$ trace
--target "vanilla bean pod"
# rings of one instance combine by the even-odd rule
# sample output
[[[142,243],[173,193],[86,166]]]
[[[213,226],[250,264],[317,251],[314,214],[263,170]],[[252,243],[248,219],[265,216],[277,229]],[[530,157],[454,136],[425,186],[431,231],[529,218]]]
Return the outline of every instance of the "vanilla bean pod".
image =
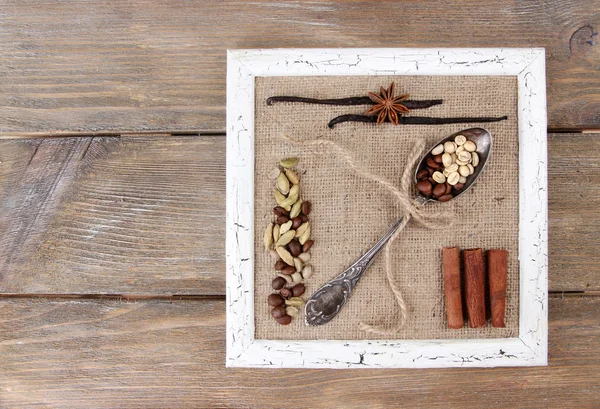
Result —
[[[446,118],[434,117],[400,116],[398,119],[399,124],[415,124],[432,125],[445,124],[464,123],[487,122],[496,122],[508,119],[508,116],[496,117],[450,117]],[[353,122],[376,123],[378,118],[376,115],[363,115],[347,114],[334,117],[328,124],[329,128],[333,128],[336,124],[346,122]],[[385,122],[389,122],[387,118]]]
[[[266,102],[268,106],[271,105],[275,102],[295,102],[313,104],[346,106],[363,105],[375,105],[376,103],[367,96],[361,97],[353,97],[333,99],[320,99],[290,96],[274,96],[268,98]],[[442,104],[444,100],[440,99],[434,100],[406,100],[401,103],[409,109],[425,109],[433,106]]]

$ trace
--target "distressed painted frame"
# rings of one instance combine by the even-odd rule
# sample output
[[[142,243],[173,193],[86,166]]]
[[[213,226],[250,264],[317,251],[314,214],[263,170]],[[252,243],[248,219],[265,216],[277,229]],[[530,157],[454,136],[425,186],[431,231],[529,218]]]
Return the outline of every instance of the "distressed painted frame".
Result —
[[[547,137],[545,59],[545,49],[422,49],[399,48],[395,49],[284,49],[228,51],[227,74],[227,182],[226,224],[227,304],[226,310],[227,342],[226,365],[231,367],[371,368],[476,367],[547,365],[548,302],[547,291],[548,262],[547,241]],[[307,76],[311,75],[509,75],[518,77],[518,96],[520,217],[519,228],[520,294],[520,325],[518,338],[435,340],[284,340],[254,340],[254,136],[255,76]]]

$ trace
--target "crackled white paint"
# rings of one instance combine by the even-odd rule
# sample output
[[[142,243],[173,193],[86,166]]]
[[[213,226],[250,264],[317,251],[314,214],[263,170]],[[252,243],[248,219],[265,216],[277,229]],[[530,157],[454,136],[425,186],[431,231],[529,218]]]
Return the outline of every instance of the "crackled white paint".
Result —
[[[547,178],[545,54],[543,49],[277,49],[271,50],[237,50],[228,52],[227,83],[227,205],[226,235],[227,261],[227,366],[332,368],[453,367],[533,366],[547,364],[547,277],[548,267],[547,244]],[[518,77],[520,218],[519,237],[520,281],[520,326],[518,338],[494,339],[360,341],[275,341],[254,339],[254,307],[253,302],[254,268],[254,77],[259,76],[306,76],[310,75],[512,75]]]

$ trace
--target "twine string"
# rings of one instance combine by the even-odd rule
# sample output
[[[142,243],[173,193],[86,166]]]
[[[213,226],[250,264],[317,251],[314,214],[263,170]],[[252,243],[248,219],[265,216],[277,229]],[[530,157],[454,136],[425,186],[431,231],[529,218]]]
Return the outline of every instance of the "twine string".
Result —
[[[388,329],[361,322],[359,325],[362,330],[371,333],[383,335],[393,335],[403,328],[408,318],[408,309],[401,289],[395,280],[391,264],[391,254],[390,249],[393,243],[407,224],[411,218],[426,228],[438,228],[442,224],[449,224],[451,220],[450,215],[446,212],[439,212],[433,213],[423,211],[422,206],[412,197],[412,172],[419,160],[425,146],[425,141],[421,139],[417,140],[410,151],[407,163],[400,181],[400,188],[386,179],[372,173],[356,164],[352,155],[346,150],[333,141],[322,139],[304,141],[296,140],[284,134],[283,138],[293,144],[303,146],[323,146],[335,150],[340,157],[344,159],[355,172],[385,187],[395,198],[400,205],[403,212],[403,219],[401,225],[390,238],[384,247],[384,258],[387,281],[393,293],[399,309],[399,317],[398,322],[393,328]]]

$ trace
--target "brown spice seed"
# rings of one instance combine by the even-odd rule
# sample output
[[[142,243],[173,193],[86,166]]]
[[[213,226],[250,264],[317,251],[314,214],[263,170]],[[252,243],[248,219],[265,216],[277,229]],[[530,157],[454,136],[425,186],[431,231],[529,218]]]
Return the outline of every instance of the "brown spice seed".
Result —
[[[440,197],[438,199],[439,202],[444,202],[448,201],[453,198],[453,196],[452,194],[448,194]]]
[[[285,288],[281,288],[279,292],[281,296],[285,299],[289,299],[292,295],[292,293],[291,289]]]
[[[280,318],[287,314],[284,306],[282,305],[278,306],[277,306],[271,310],[271,314],[275,319]]]
[[[288,217],[284,216],[278,216],[276,222],[279,225],[281,225],[288,222],[289,221]]]
[[[285,301],[284,300],[279,294],[273,293],[268,296],[268,305],[272,306],[273,307],[278,306],[284,304]]]
[[[292,319],[292,317],[288,315],[284,315],[284,316],[275,320],[281,325],[287,325],[291,323]]]
[[[445,194],[450,194],[452,189],[452,186],[446,182],[445,187],[446,185],[446,189]]]
[[[416,185],[416,188],[423,194],[427,196],[430,196],[432,192],[432,184],[425,180],[421,180],[423,181],[419,181]]]
[[[305,290],[305,285],[301,283],[300,283],[291,288],[292,295],[295,297],[298,297],[304,294]]]
[[[445,184],[437,184],[433,189],[432,194],[434,195],[432,196],[439,197],[445,195],[446,191],[446,187]]]
[[[299,216],[301,219],[302,223],[304,223],[310,220],[309,219],[306,215],[305,215],[303,214]]]
[[[460,183],[456,183],[453,187],[455,191],[459,191],[459,190],[463,189],[464,185],[465,184],[458,182]]]
[[[294,217],[292,220],[292,224],[291,229],[296,230],[302,224],[302,220],[301,217]]]
[[[417,173],[416,177],[418,181],[419,180],[427,178],[429,175],[429,173],[427,169],[422,169]]]
[[[286,218],[289,214],[289,212],[284,208],[280,206],[277,206],[273,208],[273,212],[277,217],[282,216],[286,216]]]
[[[437,154],[439,155],[434,155],[433,158],[434,161],[439,164],[442,164],[443,160],[442,162],[442,154]]]
[[[281,273],[285,275],[291,275],[296,272],[295,267],[291,266],[287,266],[281,270]]]
[[[275,277],[272,282],[272,287],[274,290],[278,290],[282,289],[285,285],[286,284],[286,280],[281,277]]]
[[[297,239],[293,239],[288,245],[289,252],[295,257],[296,257],[302,253],[302,244],[301,246]]]
[[[432,157],[428,157],[426,161],[427,165],[428,166],[436,170],[439,170],[441,167],[441,165],[435,162]]]
[[[314,243],[314,240],[307,240],[302,247],[302,253],[304,253],[308,252]]]
[[[287,265],[282,259],[278,259],[274,266],[275,270],[277,270],[279,271],[286,267]]]
[[[310,214],[312,207],[312,205],[310,201],[304,201],[301,206],[301,210],[303,214],[308,216]]]

